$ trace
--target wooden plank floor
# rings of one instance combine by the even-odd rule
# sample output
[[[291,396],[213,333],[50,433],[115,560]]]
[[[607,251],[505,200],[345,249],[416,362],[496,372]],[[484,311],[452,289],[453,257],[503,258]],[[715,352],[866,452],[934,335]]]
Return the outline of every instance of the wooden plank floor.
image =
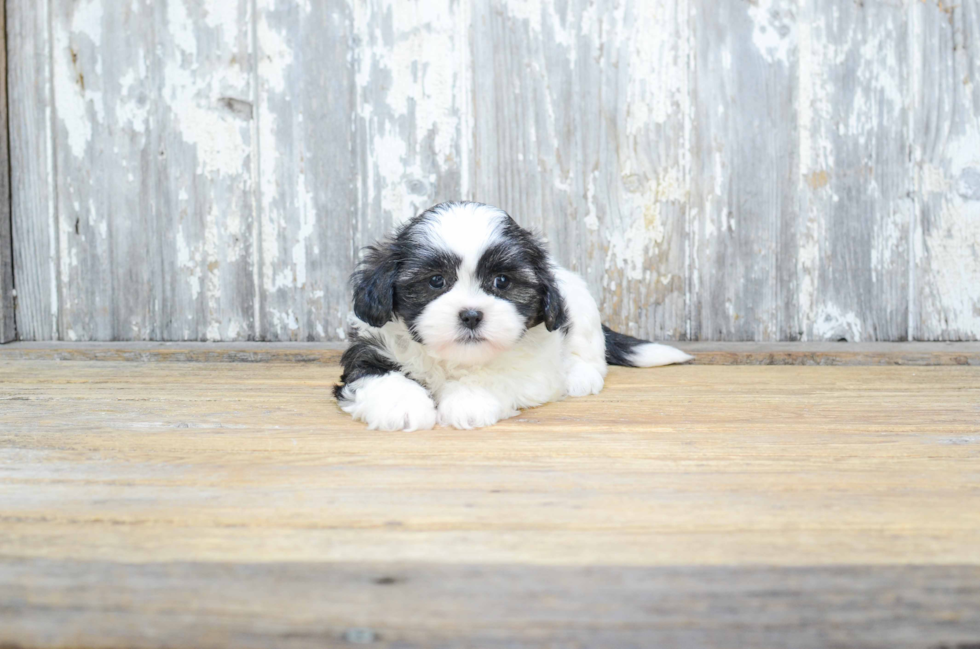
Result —
[[[487,430],[378,433],[351,422],[328,396],[340,368],[318,363],[152,363],[0,360],[0,647],[325,647],[362,643],[390,647],[958,647],[980,642],[980,370],[974,367],[818,367],[688,366],[649,370],[612,369],[602,395],[547,405]]]

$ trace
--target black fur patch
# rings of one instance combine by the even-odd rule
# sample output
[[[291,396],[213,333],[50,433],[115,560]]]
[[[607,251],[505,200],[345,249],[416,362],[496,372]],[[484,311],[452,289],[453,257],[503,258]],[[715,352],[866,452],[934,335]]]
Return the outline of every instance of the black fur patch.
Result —
[[[459,256],[430,247],[421,229],[433,215],[433,208],[407,222],[390,238],[366,248],[367,253],[350,279],[354,296],[354,311],[358,318],[374,327],[382,327],[397,315],[405,319],[411,331],[412,324],[427,304],[452,287],[460,261]],[[434,291],[428,285],[428,280],[435,275],[441,275],[447,280],[444,289]]]
[[[369,376],[382,376],[391,372],[399,371],[400,367],[383,353],[384,348],[381,342],[369,336],[356,337],[350,346],[342,355],[341,362],[343,373],[340,379],[340,384],[334,387],[334,395],[336,399],[341,400],[344,385]]]
[[[501,240],[484,252],[477,266],[476,274],[485,292],[513,303],[521,315],[525,317],[526,327],[531,328],[544,322],[549,332],[566,326],[567,318],[564,301],[558,289],[547,253],[541,243],[529,232],[519,226],[508,216],[502,225],[500,232]],[[500,275],[506,275],[512,282],[506,290],[498,290],[494,285],[494,279]]]
[[[648,344],[649,341],[639,339],[613,331],[607,326],[603,325],[602,327],[605,337],[606,360],[608,364],[629,367],[635,367],[635,364],[631,360],[633,352],[637,346]]]
[[[395,283],[399,262],[397,249],[392,242],[387,242],[374,246],[368,246],[365,257],[351,278],[354,311],[358,318],[374,327],[381,327],[392,319],[394,313]]]
[[[396,302],[395,313],[402,317],[413,336],[417,338],[415,331],[415,322],[428,304],[450,290],[456,282],[459,267],[463,261],[458,255],[424,246],[418,246],[412,256],[402,261],[395,286]],[[441,276],[445,284],[440,288],[433,288],[429,281],[435,276]]]

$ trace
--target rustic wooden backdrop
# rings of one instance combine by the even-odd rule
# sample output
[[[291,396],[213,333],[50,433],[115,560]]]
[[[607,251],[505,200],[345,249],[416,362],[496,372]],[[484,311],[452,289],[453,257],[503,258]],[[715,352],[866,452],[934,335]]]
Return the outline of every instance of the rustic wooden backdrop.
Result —
[[[3,2],[0,0],[0,344],[16,339],[16,331],[14,317],[14,297],[10,205],[10,176],[8,139],[2,135],[8,133],[7,118],[6,47]]]
[[[497,204],[547,237],[561,261],[587,276],[610,323],[632,333],[667,339],[768,340],[976,340],[980,334],[980,0],[155,0],[7,0],[16,315],[20,338],[31,340],[335,340],[341,338],[349,300],[345,282],[361,247],[431,203],[463,197]]]

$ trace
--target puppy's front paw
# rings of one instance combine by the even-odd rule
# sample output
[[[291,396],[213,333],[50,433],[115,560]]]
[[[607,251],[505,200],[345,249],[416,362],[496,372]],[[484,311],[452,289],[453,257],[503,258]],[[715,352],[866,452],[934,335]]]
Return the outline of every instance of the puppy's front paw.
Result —
[[[604,385],[604,378],[601,372],[595,367],[583,362],[576,362],[571,365],[567,371],[566,383],[567,385],[567,394],[572,397],[577,397],[598,394],[602,389]]]
[[[503,418],[511,416],[516,413],[503,407],[497,398],[488,391],[481,388],[459,385],[446,387],[439,399],[438,410],[438,421],[441,425],[454,427],[460,429],[469,429],[486,427],[494,424]]]
[[[435,426],[437,415],[435,405],[428,393],[420,384],[399,373],[392,372],[383,376],[360,379],[349,386],[345,387],[341,402],[341,408],[358,420],[367,424],[369,429],[391,431],[401,430],[406,431],[430,429]]]

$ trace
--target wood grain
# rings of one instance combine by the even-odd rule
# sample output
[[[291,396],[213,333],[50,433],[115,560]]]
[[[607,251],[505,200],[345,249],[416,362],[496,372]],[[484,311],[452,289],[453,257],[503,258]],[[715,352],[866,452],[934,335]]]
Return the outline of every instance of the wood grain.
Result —
[[[261,259],[259,339],[288,341],[343,340],[350,298],[347,282],[361,248],[375,242],[400,223],[434,203],[460,198],[460,110],[456,89],[464,85],[459,59],[463,54],[467,33],[457,25],[466,6],[453,2],[373,0],[369,2],[282,3],[263,0],[257,3],[258,83],[258,127],[261,152],[261,237],[256,256]]]
[[[10,164],[8,131],[7,72],[6,37],[6,19],[5,2],[0,0],[0,344],[16,339],[14,282],[13,275],[13,251],[11,237],[10,193]]]
[[[73,363],[14,361],[0,365],[0,442],[4,455],[0,555],[57,559],[145,561],[409,560],[447,562],[601,565],[693,565],[970,564],[980,561],[980,509],[974,484],[980,425],[980,375],[970,367],[679,367],[656,371],[613,370],[603,394],[534,409],[489,430],[469,434],[444,429],[412,434],[370,434],[339,411],[328,395],[340,368],[325,364]]]
[[[0,642],[25,647],[335,646],[370,631],[381,646],[747,646],[932,647],[977,639],[980,499],[975,466],[980,456],[980,376],[974,367],[677,367],[651,371],[613,369],[603,394],[534,409],[488,430],[372,434],[348,419],[327,396],[340,368],[332,364],[86,363],[0,361]]]
[[[6,2],[8,50],[8,84],[11,167],[11,209],[14,268],[18,293],[16,317],[19,337],[24,340],[62,340],[59,322],[60,283],[58,278],[60,261],[54,185],[54,165],[52,129],[51,44],[49,25],[49,3],[12,0]]]
[[[353,86],[355,70],[351,63],[354,15],[346,2],[286,3],[262,0],[257,3],[256,43],[258,96],[256,114],[260,158],[258,164],[261,224],[254,249],[258,271],[256,303],[257,340],[334,340],[342,332],[349,303],[347,278],[353,266],[359,220],[356,186],[355,136],[351,122],[357,104]]]
[[[798,79],[797,2],[780,0],[760,4],[729,0],[696,8],[696,43],[697,47],[693,203],[700,217],[693,232],[691,321],[692,339],[749,340],[799,340],[799,290],[795,270],[797,266],[796,225],[798,218],[799,135],[797,109]]]
[[[147,0],[9,0],[13,234],[19,332],[24,340],[341,341],[349,307],[348,276],[362,248],[431,203],[461,197],[496,203],[547,238],[558,260],[585,275],[609,324],[634,335],[672,340],[825,341],[976,340],[980,333],[980,230],[980,97],[978,45],[980,2],[763,0],[529,1],[260,0],[151,2]]]
[[[914,2],[912,12],[912,26],[917,37],[912,63],[913,155],[918,189],[916,196],[918,211],[913,240],[916,256],[913,294],[917,302],[912,318],[913,338],[923,340],[976,340],[980,335],[980,292],[974,288],[980,284],[980,62],[980,0],[966,0],[956,3]]]
[[[334,647],[363,643],[376,647],[677,647],[770,649],[779,647],[813,649],[829,647],[904,649],[971,647],[980,635],[980,569],[974,566],[840,568],[690,567],[672,568],[550,567],[383,563],[367,564],[296,563],[278,564],[181,563],[131,564],[20,559],[0,562],[0,638],[26,649],[54,646],[65,637],[84,647]]]
[[[465,195],[463,168],[470,160],[464,139],[470,135],[465,115],[471,98],[467,92],[472,74],[469,65],[469,3],[450,0],[357,0],[351,3],[354,21],[351,57],[356,74],[353,91],[356,108],[351,127],[355,132],[358,221],[354,250],[372,243],[389,233],[392,228],[437,202],[458,200]]]
[[[545,236],[559,261],[586,277],[610,324],[626,332],[676,340],[686,338],[687,219],[690,170],[689,8],[687,1],[528,3],[516,0],[477,2],[473,17],[474,197],[501,206],[519,221]]]
[[[18,310],[24,338],[65,340],[239,338],[238,331],[248,325],[239,315],[251,312],[249,263],[235,258],[248,229],[250,202],[249,180],[236,179],[235,159],[247,160],[248,128],[227,106],[224,95],[249,97],[248,51],[234,52],[249,41],[231,33],[235,25],[207,25],[207,8],[191,16],[182,3],[146,3],[135,0],[104,8],[98,3],[55,2],[49,17],[46,4],[12,2],[25,46],[15,53],[11,86],[19,98],[11,112],[15,160],[14,238],[21,297]],[[234,72],[237,59],[246,71]],[[53,120],[35,124],[42,114]]]
[[[799,82],[798,110],[800,170],[797,183],[801,209],[796,241],[800,339],[807,340],[904,340],[908,338],[909,312],[910,225],[914,222],[914,177],[908,157],[910,143],[908,98],[909,58],[909,3],[896,2],[830,3],[813,0],[802,3],[796,27],[799,44]]]

